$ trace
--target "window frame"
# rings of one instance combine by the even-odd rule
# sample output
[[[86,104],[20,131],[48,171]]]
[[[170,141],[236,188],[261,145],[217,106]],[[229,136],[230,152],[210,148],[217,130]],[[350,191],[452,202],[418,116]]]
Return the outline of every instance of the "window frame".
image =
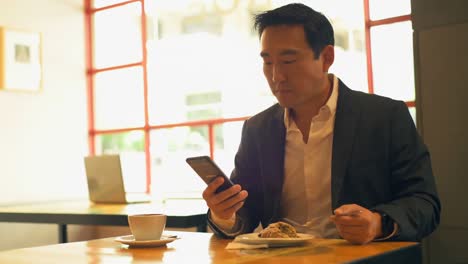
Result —
[[[363,0],[364,4],[365,36],[365,41],[367,64],[366,62],[367,68],[368,90],[368,94],[374,94],[373,73],[372,53],[371,34],[371,28],[380,26],[409,21],[413,21],[412,20],[411,14],[404,15],[375,20],[371,20],[370,15],[370,3],[369,5],[370,0]],[[415,107],[415,101],[407,101],[405,102],[408,107]]]

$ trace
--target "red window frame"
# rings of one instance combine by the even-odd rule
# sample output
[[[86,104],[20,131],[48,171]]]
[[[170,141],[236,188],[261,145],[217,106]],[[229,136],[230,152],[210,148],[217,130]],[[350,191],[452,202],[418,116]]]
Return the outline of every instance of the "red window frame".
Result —
[[[214,126],[218,124],[247,120],[248,116],[195,121],[157,125],[149,125],[148,97],[148,80],[146,43],[147,39],[145,5],[145,0],[130,0],[107,6],[98,8],[94,8],[92,4],[93,0],[84,0],[85,26],[86,70],[87,96],[88,128],[88,137],[89,151],[90,155],[94,155],[96,148],[96,136],[105,134],[125,132],[138,130],[144,132],[144,144],[146,168],[146,192],[150,194],[151,177],[150,130],[173,128],[187,126],[208,126],[209,147],[211,159],[215,157],[214,148],[215,143]],[[140,127],[129,127],[116,129],[96,130],[95,125],[94,92],[94,78],[97,73],[125,68],[135,67],[139,66],[143,68],[144,110],[144,126]],[[142,60],[138,62],[133,63],[102,68],[95,68],[94,64],[93,35],[93,17],[95,13],[136,2],[140,2],[141,6],[141,26]],[[371,27],[407,21],[411,21],[411,15],[406,15],[376,20],[370,20],[369,0],[363,0],[364,6],[365,32],[365,40],[367,63],[368,93],[374,93],[373,78],[373,72],[371,50]],[[408,107],[415,107],[415,100],[406,102]]]
[[[365,31],[365,44],[366,48],[367,68],[368,90],[369,94],[374,94],[373,74],[373,68],[371,51],[372,47],[371,42],[371,28],[373,27],[391,24],[400,22],[411,21],[412,19],[411,14],[399,16],[376,20],[370,20],[370,13],[369,0],[364,0],[364,9]],[[415,107],[415,101],[407,101],[406,104],[409,107]]]

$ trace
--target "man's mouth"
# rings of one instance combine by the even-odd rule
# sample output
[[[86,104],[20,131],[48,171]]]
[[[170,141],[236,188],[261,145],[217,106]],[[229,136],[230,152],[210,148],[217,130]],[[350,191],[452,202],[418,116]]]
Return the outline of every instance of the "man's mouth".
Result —
[[[283,93],[289,93],[293,90],[287,89],[276,89],[274,93],[282,94]]]

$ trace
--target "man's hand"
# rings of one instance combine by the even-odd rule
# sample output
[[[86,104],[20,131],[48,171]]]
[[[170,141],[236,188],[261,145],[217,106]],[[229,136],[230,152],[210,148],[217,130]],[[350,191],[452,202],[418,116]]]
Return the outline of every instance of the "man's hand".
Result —
[[[381,218],[380,214],[371,211],[365,208],[355,204],[346,204],[336,209],[330,218],[335,224],[341,237],[354,244],[366,244],[382,235]]]
[[[244,205],[244,201],[248,195],[248,193],[246,190],[242,190],[241,186],[237,184],[219,193],[215,193],[216,189],[221,186],[224,181],[223,177],[218,177],[208,185],[208,186],[203,192],[203,197],[207,204],[213,214],[222,219],[229,219]]]

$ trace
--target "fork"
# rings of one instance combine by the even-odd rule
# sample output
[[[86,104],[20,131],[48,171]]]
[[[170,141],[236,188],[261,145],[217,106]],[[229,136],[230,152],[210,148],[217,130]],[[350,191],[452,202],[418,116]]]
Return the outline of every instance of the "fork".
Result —
[[[293,226],[298,232],[302,233],[306,233],[315,232],[315,230],[313,229],[308,225],[301,224],[291,219],[287,218],[282,218],[281,221],[285,222]],[[348,216],[353,217],[358,216],[364,211],[360,210],[354,210],[349,212],[337,215],[336,216],[334,215],[331,217],[342,216]],[[309,223],[313,222],[311,221],[307,222]],[[312,219],[313,220],[317,218]]]
[[[281,221],[285,222],[291,225],[300,233],[307,233],[308,231],[312,231],[312,227],[311,229],[309,226],[301,224],[291,219],[287,218],[282,218]]]
[[[349,211],[351,212],[335,215],[338,216],[357,216],[363,212],[363,210],[352,210],[354,211]]]

